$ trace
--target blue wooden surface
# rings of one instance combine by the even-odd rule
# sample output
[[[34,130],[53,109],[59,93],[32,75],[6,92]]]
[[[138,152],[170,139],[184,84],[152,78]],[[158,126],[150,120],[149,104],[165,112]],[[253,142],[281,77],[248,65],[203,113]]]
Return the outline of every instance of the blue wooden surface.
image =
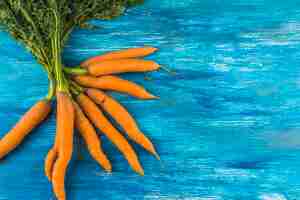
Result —
[[[129,10],[126,15],[114,21],[102,22],[95,22],[105,28],[95,31],[77,30],[73,35],[64,53],[64,62],[70,64],[77,64],[85,58],[106,51],[136,46],[151,45],[158,47],[161,51],[150,57],[163,65],[176,70],[177,75],[171,75],[162,71],[150,74],[151,81],[145,80],[144,74],[124,76],[141,84],[162,98],[158,101],[139,101],[122,95],[116,96],[135,116],[144,132],[154,140],[162,159],[162,164],[135,145],[146,172],[145,177],[140,177],[132,172],[124,159],[104,137],[104,147],[113,162],[114,172],[110,175],[104,173],[82,148],[83,160],[76,160],[76,155],[68,173],[67,188],[69,199],[76,200],[98,200],[102,199],[121,200],[236,200],[291,200],[300,199],[300,67],[300,0],[273,1],[269,0],[230,0],[226,1],[214,0],[148,0],[145,5]],[[4,32],[0,32],[0,58],[1,62],[0,75],[0,133],[1,137],[34,102],[44,96],[47,90],[47,80],[45,74],[28,52],[25,52],[22,46],[17,44]],[[6,159],[0,162],[0,200],[26,199],[35,200],[54,199],[51,190],[51,186],[46,179],[43,172],[43,160],[53,141],[55,130],[54,113],[50,119],[30,135],[21,147]]]

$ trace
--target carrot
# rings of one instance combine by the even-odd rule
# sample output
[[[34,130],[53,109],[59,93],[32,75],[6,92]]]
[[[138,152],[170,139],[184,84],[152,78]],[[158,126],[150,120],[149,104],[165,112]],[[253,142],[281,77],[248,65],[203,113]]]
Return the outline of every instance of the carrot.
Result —
[[[136,97],[140,99],[153,99],[158,98],[148,92],[142,87],[133,82],[126,80],[120,78],[116,76],[112,76],[108,75],[107,76],[95,77],[85,75],[81,75],[79,76],[75,76],[74,79],[76,82],[83,86],[88,87],[96,88],[106,90],[111,90],[128,94],[132,96]]]
[[[123,73],[128,72],[143,72],[154,71],[158,69],[160,67],[156,62],[147,60],[135,59],[120,59],[118,60],[109,60],[97,63],[92,64],[87,67],[89,74],[95,76],[106,75]]]
[[[28,111],[27,111],[23,116],[16,124],[0,141],[0,159],[7,155],[7,154],[15,149],[24,139],[33,129],[37,126],[47,117],[51,110],[51,102],[47,100],[40,100]]]
[[[58,139],[59,137],[58,150],[59,154],[57,159],[54,165],[52,179],[54,193],[59,200],[66,200],[65,189],[65,175],[67,168],[72,156],[73,150],[73,139],[74,117],[74,110],[73,103],[70,97],[66,93],[62,92],[57,92],[57,125],[56,132]]]
[[[100,139],[98,137],[96,132],[94,128],[90,122],[86,117],[83,112],[79,106],[79,105],[74,102],[75,114],[75,126],[78,130],[80,134],[83,138],[91,155],[106,171],[111,172],[111,167],[112,169],[110,162],[107,158],[103,151],[102,151]]]
[[[159,157],[153,145],[149,139],[140,131],[134,119],[123,106],[111,97],[107,95],[103,92],[99,90],[95,89],[87,89],[86,92],[91,99],[97,104],[98,104],[109,114],[117,121],[126,132],[131,139],[148,151],[154,155],[159,159]]]
[[[92,64],[107,60],[113,60],[117,59],[132,58],[143,57],[151,54],[158,50],[154,47],[141,47],[139,48],[132,48],[116,51],[106,53],[102,55],[96,56],[88,59],[82,63],[81,64],[82,67],[86,67]]]
[[[45,162],[45,174],[49,181],[51,181],[52,177],[53,166],[55,161],[56,161],[58,154],[57,149],[54,147],[52,147],[49,151],[46,157]]]
[[[55,142],[54,145],[49,151],[46,157],[45,162],[45,174],[49,181],[51,181],[52,177],[53,169],[54,164],[58,156],[58,152],[59,136],[60,135],[56,134],[55,138]]]
[[[119,132],[106,118],[102,112],[92,100],[88,97],[82,93],[76,97],[77,101],[83,110],[96,127],[100,129],[109,139],[119,150],[125,157],[130,165],[131,165],[132,169],[141,175],[145,175],[142,167],[135,152],[131,146],[127,141]]]

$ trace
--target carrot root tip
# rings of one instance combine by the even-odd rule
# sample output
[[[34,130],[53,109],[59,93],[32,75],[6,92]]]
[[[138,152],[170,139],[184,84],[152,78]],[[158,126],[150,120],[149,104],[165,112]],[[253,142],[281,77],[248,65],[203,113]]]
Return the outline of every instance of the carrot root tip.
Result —
[[[144,176],[145,174],[143,169],[138,170],[137,172],[140,176]]]
[[[160,161],[161,159],[157,152],[155,152],[157,151],[153,152],[153,154],[156,159]]]
[[[159,97],[151,94],[149,95],[149,99],[159,99]]]

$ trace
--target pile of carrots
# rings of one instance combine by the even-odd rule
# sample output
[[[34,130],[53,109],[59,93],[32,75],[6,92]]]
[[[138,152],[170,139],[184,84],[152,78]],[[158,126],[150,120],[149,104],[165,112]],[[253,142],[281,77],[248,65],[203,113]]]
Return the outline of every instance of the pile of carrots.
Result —
[[[114,91],[127,94],[140,99],[158,99],[141,86],[133,82],[121,78],[116,75],[131,72],[146,72],[158,70],[161,67],[155,62],[142,59],[142,57],[147,56],[155,52],[157,49],[153,47],[140,47],[111,52],[90,58],[83,62],[77,69],[67,68],[63,72],[65,88],[56,88],[54,98],[56,95],[57,109],[56,116],[57,120],[56,135],[54,144],[47,154],[45,161],[45,174],[53,186],[53,190],[58,200],[66,200],[65,185],[65,175],[73,153],[74,128],[78,130],[79,135],[82,137],[91,156],[106,172],[112,172],[112,165],[109,159],[101,147],[101,142],[96,129],[100,131],[111,141],[124,156],[133,170],[139,174],[144,176],[144,171],[141,165],[138,157],[135,151],[127,140],[105,115],[108,114],[116,122],[120,125],[129,138],[159,159],[159,156],[149,138],[146,137],[139,128],[133,116],[132,117],[125,107],[112,97],[105,93],[105,91]],[[4,157],[16,148],[32,130],[45,120],[51,111],[53,98],[46,98],[37,102],[16,124],[0,141],[0,158]]]

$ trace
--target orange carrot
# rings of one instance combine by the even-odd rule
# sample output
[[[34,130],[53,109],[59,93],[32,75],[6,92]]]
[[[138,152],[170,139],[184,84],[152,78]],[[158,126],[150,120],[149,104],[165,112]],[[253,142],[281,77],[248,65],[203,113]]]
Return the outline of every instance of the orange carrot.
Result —
[[[94,128],[90,122],[86,117],[81,109],[78,104],[74,103],[75,113],[75,126],[78,130],[80,134],[83,138],[91,155],[106,171],[111,172],[111,167],[112,169],[110,162],[107,158],[107,157],[102,150],[101,145],[100,139],[97,134]]]
[[[119,132],[106,118],[102,112],[97,106],[90,98],[85,95],[81,93],[81,94],[76,97],[77,101],[83,110],[96,127],[100,129],[109,139],[119,150],[125,157],[130,165],[131,165],[132,169],[141,175],[145,175],[142,167],[135,152],[131,146],[127,141]]]
[[[158,48],[150,47],[142,47],[138,48],[133,48],[116,51],[106,53],[102,55],[96,56],[88,59],[82,63],[81,64],[82,67],[86,67],[92,64],[100,62],[106,60],[121,59],[128,58],[132,58],[143,57],[151,54],[158,50],[156,49]]]
[[[58,149],[59,152],[58,157],[54,165],[52,179],[54,193],[59,200],[66,200],[65,189],[65,175],[67,168],[72,156],[73,150],[73,139],[74,117],[74,110],[73,103],[70,97],[66,93],[58,91],[57,94],[57,127],[56,132],[59,138]]]
[[[46,157],[45,162],[45,174],[49,181],[51,181],[52,177],[52,173],[54,164],[57,158],[58,154],[56,147],[52,147],[49,151]]]
[[[109,60],[97,63],[92,64],[87,67],[89,74],[95,76],[106,75],[123,73],[128,72],[143,72],[154,71],[158,69],[160,67],[156,62],[147,60],[135,59],[120,59],[118,60]]]
[[[94,77],[85,75],[81,75],[79,76],[75,76],[74,79],[76,82],[83,86],[88,87],[96,88],[106,90],[111,90],[128,94],[135,97],[142,99],[151,99],[158,98],[148,92],[142,87],[133,82],[126,80],[120,78],[116,76],[112,76],[106,75],[108,76]]]
[[[126,132],[130,138],[154,155],[159,159],[159,157],[153,145],[149,139],[140,131],[134,119],[123,106],[111,97],[107,95],[103,92],[99,90],[95,89],[87,89],[86,92],[91,99],[97,104],[98,104],[109,114],[117,121]]]
[[[51,110],[51,102],[47,100],[41,100],[36,103],[30,110],[26,112],[23,116],[16,124],[0,141],[0,159],[7,155],[10,152],[15,149],[32,130],[37,126],[47,117]]]
[[[59,150],[58,152],[59,140],[59,136],[57,133],[55,137],[55,142],[53,147],[50,149],[46,157],[45,162],[45,174],[49,181],[51,181],[52,177],[53,169],[54,164],[58,156]]]

